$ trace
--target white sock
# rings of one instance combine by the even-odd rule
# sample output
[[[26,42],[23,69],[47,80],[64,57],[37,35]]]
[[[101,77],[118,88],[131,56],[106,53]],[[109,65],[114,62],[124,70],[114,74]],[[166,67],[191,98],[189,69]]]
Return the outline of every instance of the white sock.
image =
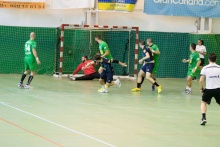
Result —
[[[189,88],[190,87],[186,86],[186,89],[189,90]]]

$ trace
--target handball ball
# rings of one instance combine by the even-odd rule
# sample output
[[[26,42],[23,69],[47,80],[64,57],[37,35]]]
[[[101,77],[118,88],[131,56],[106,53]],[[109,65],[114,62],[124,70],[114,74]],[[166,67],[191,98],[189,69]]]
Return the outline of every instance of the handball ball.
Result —
[[[72,54],[72,50],[69,50],[68,53],[70,56]]]

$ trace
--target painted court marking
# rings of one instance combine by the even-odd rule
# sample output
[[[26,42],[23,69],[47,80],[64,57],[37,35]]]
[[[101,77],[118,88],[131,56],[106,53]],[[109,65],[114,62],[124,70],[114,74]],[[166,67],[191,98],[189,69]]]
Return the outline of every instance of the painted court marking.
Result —
[[[28,133],[43,139],[51,143],[57,145],[55,146],[63,147],[64,147],[64,146],[49,139],[38,134],[28,130],[16,124],[2,118],[0,118],[1,121],[2,119],[2,121],[14,126]]]
[[[3,102],[0,102],[0,104],[5,106],[16,110],[24,113],[39,119],[54,125],[64,129],[80,135],[91,139],[106,145],[110,147],[116,147],[116,146],[101,140],[91,136],[75,130],[71,129],[59,124],[52,121],[51,121],[39,116],[28,112],[12,106]]]

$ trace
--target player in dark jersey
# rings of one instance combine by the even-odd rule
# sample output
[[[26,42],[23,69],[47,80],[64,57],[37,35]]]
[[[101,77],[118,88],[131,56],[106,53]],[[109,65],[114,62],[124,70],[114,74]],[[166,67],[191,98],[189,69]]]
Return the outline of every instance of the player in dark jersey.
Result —
[[[144,64],[138,74],[137,87],[131,90],[132,92],[136,92],[141,91],[141,86],[143,82],[144,78],[145,76],[146,78],[146,79],[156,86],[157,86],[158,92],[159,93],[161,93],[162,89],[162,86],[160,85],[156,82],[155,81],[151,76],[152,72],[154,68],[154,59],[153,54],[150,49],[146,47],[145,41],[141,41],[139,45],[142,50],[142,59],[139,60],[139,63],[142,64],[143,64],[144,61]]]
[[[109,87],[114,85],[118,85],[118,87],[121,87],[121,84],[119,79],[118,79],[114,81],[113,80],[114,69],[113,68],[111,64],[114,62],[115,63],[117,63],[117,61],[113,60],[114,61],[104,58],[100,56],[102,55],[96,54],[94,58],[94,61],[89,63],[89,64],[84,67],[84,69],[85,69],[91,65],[92,64],[98,64],[96,63],[100,64],[101,68],[102,68],[102,72],[101,72],[99,81],[102,87],[98,91],[98,92],[103,93],[107,93]]]

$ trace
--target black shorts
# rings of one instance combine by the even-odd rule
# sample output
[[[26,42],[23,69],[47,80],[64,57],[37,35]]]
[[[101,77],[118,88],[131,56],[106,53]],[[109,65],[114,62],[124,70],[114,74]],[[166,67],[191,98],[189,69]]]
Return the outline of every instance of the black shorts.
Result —
[[[200,58],[201,61],[200,66],[204,66],[205,64],[205,59],[204,58]]]
[[[104,82],[111,83],[113,79],[113,73],[109,73],[104,71],[100,74],[100,78],[104,80],[106,81]]]
[[[205,89],[202,97],[202,101],[207,102],[205,103],[210,104],[213,97],[215,98],[217,103],[220,105],[220,88],[216,89]]]
[[[151,73],[152,73],[152,72],[154,68],[154,63],[148,63],[144,65],[141,69],[144,73],[148,72]]]

